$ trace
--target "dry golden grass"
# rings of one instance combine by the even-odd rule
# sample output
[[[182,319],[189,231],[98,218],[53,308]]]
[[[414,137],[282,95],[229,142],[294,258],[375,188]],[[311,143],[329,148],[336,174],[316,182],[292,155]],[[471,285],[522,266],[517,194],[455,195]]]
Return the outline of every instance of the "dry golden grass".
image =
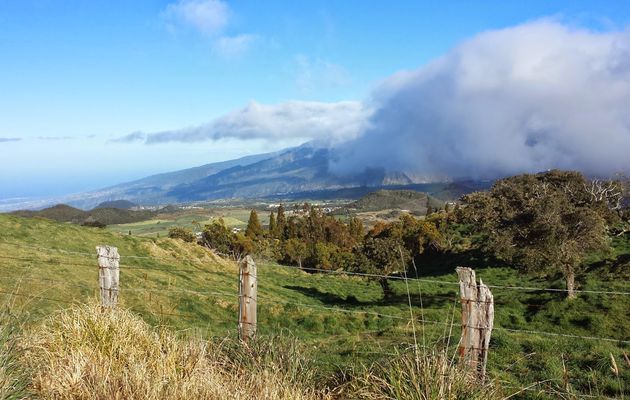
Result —
[[[494,400],[504,398],[492,382],[481,384],[470,371],[457,362],[455,358],[449,356],[446,350],[433,350],[423,353],[406,352],[388,360],[376,363],[350,381],[347,385],[348,398],[370,400],[387,400],[391,399],[404,400]]]
[[[91,305],[69,309],[52,316],[25,336],[23,361],[32,372],[31,387],[38,397],[49,399],[272,399],[324,399],[328,397],[324,391],[315,389],[303,367],[304,360],[289,352],[254,349],[243,349],[227,342],[215,345],[199,340],[183,340],[168,332],[153,329],[133,314],[124,310],[105,310]]]

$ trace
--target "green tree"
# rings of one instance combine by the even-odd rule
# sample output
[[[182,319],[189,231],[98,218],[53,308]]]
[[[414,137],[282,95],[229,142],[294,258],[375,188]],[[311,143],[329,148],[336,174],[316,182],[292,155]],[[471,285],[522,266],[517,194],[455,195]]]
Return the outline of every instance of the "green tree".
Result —
[[[486,246],[500,258],[526,270],[562,272],[566,281],[568,298],[575,297],[575,279],[584,258],[590,251],[607,249],[606,220],[611,217],[611,212],[604,202],[593,197],[588,190],[588,182],[579,172],[554,171],[537,174],[526,174],[508,178],[497,181],[489,192],[479,192],[464,196],[461,213],[465,220],[474,224],[479,230],[487,235]]]
[[[381,276],[375,278],[382,288],[385,300],[390,297],[392,293],[389,283],[388,276],[396,272],[403,271],[410,260],[410,255],[401,242],[393,237],[383,236],[374,237],[368,234],[363,243],[358,249],[356,256],[355,270],[364,273],[379,275]]]
[[[312,260],[312,264],[317,268],[328,270],[334,269],[335,265],[334,266],[335,255],[338,251],[338,248],[334,244],[322,242],[318,242],[313,246]]]
[[[273,210],[270,214],[269,219],[269,237],[275,237],[274,234],[276,231],[276,222],[274,213]]]
[[[349,225],[348,227],[350,236],[354,239],[355,243],[359,243],[363,240],[364,234],[364,229],[362,221],[358,218],[354,217],[350,219]]]
[[[285,214],[285,209],[283,205],[284,204],[280,204],[277,211],[276,225],[275,229],[275,233],[274,237],[278,239],[283,240],[287,239],[286,235],[287,227],[287,220]]]
[[[301,270],[303,260],[307,257],[308,253],[306,244],[302,241],[296,238],[292,238],[284,241],[284,252],[288,259],[292,262],[296,262]]]
[[[233,236],[229,229],[226,226],[222,218],[214,221],[210,224],[206,225],[203,230],[202,239],[205,246],[225,255],[232,255]]]
[[[257,214],[256,210],[252,209],[249,218],[245,234],[248,237],[253,240],[257,240],[263,237],[263,229]]]
[[[237,233],[233,235],[231,245],[231,254],[235,260],[239,261],[247,255],[255,252],[256,246],[253,240],[249,237],[241,233]]]

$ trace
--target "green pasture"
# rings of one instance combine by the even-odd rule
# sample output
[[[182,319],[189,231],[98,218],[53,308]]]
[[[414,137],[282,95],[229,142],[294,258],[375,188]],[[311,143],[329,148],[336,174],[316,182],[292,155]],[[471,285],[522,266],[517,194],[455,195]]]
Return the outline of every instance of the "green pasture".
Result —
[[[135,228],[111,227],[107,230],[0,215],[0,303],[22,318],[25,327],[53,314],[56,310],[97,299],[98,284],[95,246],[101,244],[117,246],[121,255],[121,306],[132,309],[151,324],[166,327],[182,334],[216,338],[236,335],[238,280],[236,264],[219,258],[200,246],[166,238],[147,237],[176,224],[189,224],[217,214],[197,214],[128,225]],[[378,283],[370,279],[333,273],[315,274],[258,260],[258,326],[261,337],[283,333],[297,336],[320,366],[322,375],[330,376],[396,353],[419,347],[448,346],[455,352],[460,332],[460,308],[455,274],[451,266],[441,268],[419,265],[418,280],[392,280],[393,295],[385,299]],[[630,365],[624,365],[623,354],[630,353],[630,336],[630,296],[619,294],[581,293],[573,302],[565,300],[563,293],[512,289],[506,287],[564,288],[561,276],[545,277],[525,276],[512,269],[499,266],[483,266],[476,269],[478,277],[493,287],[496,317],[489,359],[489,374],[508,390],[533,385],[517,398],[553,398],[537,392],[541,389],[565,388],[582,395],[617,397],[630,395]],[[615,238],[613,254],[593,256],[590,269],[578,277],[581,290],[630,292],[627,276],[630,246],[626,238]],[[611,371],[611,355],[622,367],[618,378]],[[239,221],[249,210],[224,214]],[[583,338],[550,335],[577,335]],[[162,230],[152,231],[158,224]]]

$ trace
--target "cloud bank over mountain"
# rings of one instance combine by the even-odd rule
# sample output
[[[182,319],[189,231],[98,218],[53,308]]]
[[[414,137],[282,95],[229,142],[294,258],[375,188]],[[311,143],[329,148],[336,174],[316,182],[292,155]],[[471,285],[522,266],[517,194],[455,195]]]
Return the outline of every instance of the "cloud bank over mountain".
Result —
[[[227,114],[207,124],[175,130],[151,133],[134,132],[112,141],[124,142],[144,141],[148,144],[171,142],[197,142],[233,138],[245,140],[252,139],[266,139],[271,141],[289,139],[314,140],[328,144],[332,144],[353,139],[366,129],[371,111],[360,102],[349,101],[334,103],[291,101],[274,105],[262,104],[252,101],[246,107]]]
[[[433,176],[488,178],[527,171],[537,171],[553,168],[577,169],[594,174],[607,174],[630,169],[630,32],[594,32],[571,28],[553,21],[538,21],[507,29],[485,32],[462,44],[441,58],[418,70],[399,73],[386,80],[374,94],[372,102],[375,111],[370,120],[370,127],[360,137],[341,146],[341,155],[332,167],[341,172],[373,165],[385,166]]]
[[[554,20],[539,20],[509,28],[484,32],[462,43],[440,58],[416,70],[400,72],[383,81],[368,100],[361,102],[324,103],[295,101],[272,105],[253,102],[206,125],[152,134],[132,133],[126,139],[158,143],[171,141],[192,142],[225,138],[276,140],[286,138],[300,138],[325,141],[336,150],[331,169],[338,174],[357,172],[369,167],[383,167],[390,171],[399,170],[422,179],[441,177],[460,178],[492,178],[509,174],[555,168],[578,169],[591,174],[609,174],[630,169],[630,31],[593,31],[571,27]]]

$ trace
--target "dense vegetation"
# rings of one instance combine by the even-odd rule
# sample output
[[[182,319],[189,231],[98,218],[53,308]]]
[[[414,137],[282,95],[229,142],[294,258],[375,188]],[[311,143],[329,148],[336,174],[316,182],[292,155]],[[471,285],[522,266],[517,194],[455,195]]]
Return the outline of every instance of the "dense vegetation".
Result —
[[[422,219],[404,213],[398,221],[387,223],[379,222],[364,235],[361,220],[355,217],[345,222],[307,204],[287,216],[283,205],[270,215],[268,228],[263,230],[256,211],[252,211],[245,234],[233,233],[219,220],[204,229],[203,244],[237,259],[248,253],[313,270],[326,270],[337,269],[387,276],[396,273],[407,273],[429,253],[454,254],[473,249],[522,270],[540,273],[563,273],[569,297],[574,297],[576,272],[581,268],[586,257],[595,252],[606,252],[610,250],[610,235],[619,229],[624,235],[628,212],[624,205],[624,189],[621,181],[589,181],[578,172],[552,171],[535,175],[525,174],[497,181],[490,191],[473,193],[462,198],[462,206],[452,207],[448,205]],[[383,276],[380,280],[386,297],[389,291],[387,279]],[[425,195],[421,198],[429,208],[431,200]],[[379,193],[378,199],[392,196]],[[420,195],[413,192],[411,198],[416,199]]]

